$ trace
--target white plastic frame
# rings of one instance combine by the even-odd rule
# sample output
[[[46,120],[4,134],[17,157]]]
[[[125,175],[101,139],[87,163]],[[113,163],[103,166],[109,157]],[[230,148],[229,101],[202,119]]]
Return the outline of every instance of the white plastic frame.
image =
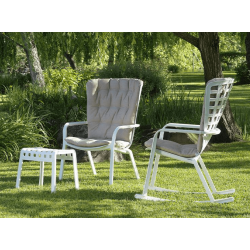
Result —
[[[114,131],[112,137],[112,141],[110,145],[107,145],[99,147],[80,147],[70,144],[65,141],[65,139],[67,136],[67,129],[69,126],[82,125],[86,125],[89,123],[86,121],[82,121],[80,122],[69,122],[64,125],[63,132],[63,149],[65,149],[69,146],[76,149],[80,150],[87,151],[88,156],[94,175],[96,175],[96,172],[93,159],[91,153],[91,151],[93,151],[110,150],[110,165],[109,184],[111,185],[113,184],[114,170],[114,151],[117,151],[122,153],[129,154],[133,167],[135,174],[137,179],[141,179],[140,178],[136,165],[132,151],[128,148],[132,145],[135,128],[140,126],[139,124],[125,125],[117,126],[117,127]],[[127,128],[132,128],[132,133],[129,145],[123,148],[116,148],[115,145],[116,137],[118,130],[123,129],[129,129]],[[142,84],[140,87],[137,104],[136,105],[137,108],[134,122],[136,122],[138,111],[139,104],[142,90]],[[63,176],[64,166],[64,162],[65,162],[62,158],[61,163],[60,172],[59,176],[59,180],[62,180]]]
[[[226,105],[226,102],[229,97],[229,93],[232,89],[233,79],[228,78],[226,79],[213,79],[206,88],[205,97],[204,130],[200,130],[200,125],[171,123],[167,124],[161,129],[156,132],[153,138],[152,146],[148,149],[151,151],[145,183],[142,194],[136,194],[134,198],[147,200],[160,201],[166,200],[155,197],[152,197],[147,195],[148,190],[151,190],[167,192],[179,192],[176,190],[172,190],[154,186],[156,178],[160,156],[161,155],[185,162],[194,165],[195,168],[209,198],[209,201],[204,202],[221,203],[226,203],[234,201],[233,197],[221,199],[214,199],[213,194],[217,194],[221,195],[226,194],[231,194],[235,192],[235,189],[221,191],[217,191],[212,180],[202,159],[201,155],[212,135],[216,135],[220,133],[220,130],[216,127]],[[203,141],[203,145],[201,151],[195,157],[189,158],[182,157],[156,148],[156,144],[158,136],[160,133],[159,139],[163,139],[164,132],[177,133],[190,133],[202,135]],[[223,87],[225,89],[223,97],[220,92]],[[214,86],[218,86],[217,91],[212,89]],[[215,103],[211,107],[211,101]],[[155,158],[154,168],[153,166],[154,158]],[[215,115],[216,119],[213,119]],[[210,111],[214,109],[214,111]]]
[[[20,188],[21,175],[23,162],[24,160],[29,161],[35,161],[40,162],[40,166],[39,185],[43,186],[44,178],[44,162],[51,162],[52,164],[51,186],[51,191],[52,193],[56,191],[56,162],[57,160],[61,160],[65,161],[66,160],[73,161],[74,178],[75,182],[75,189],[79,189],[78,173],[77,169],[77,165],[76,154],[74,149],[63,150],[59,149],[53,149],[41,148],[37,147],[39,148],[23,148],[20,153],[18,169],[18,172],[16,182],[16,188]]]
[[[121,129],[135,128],[140,126],[139,124],[129,125],[118,126],[114,131],[112,136],[112,140],[111,144],[98,147],[80,147],[70,144],[65,141],[65,139],[67,136],[67,128],[70,126],[81,125],[88,124],[86,120],[81,122],[71,122],[67,123],[64,125],[63,134],[63,149],[66,149],[68,146],[77,149],[87,151],[88,156],[94,175],[96,175],[96,171],[91,153],[91,151],[111,150],[110,159],[110,167],[109,184],[111,185],[113,184],[114,168],[114,151],[117,151],[122,153],[129,154],[133,167],[135,174],[137,179],[140,179],[132,151],[128,148],[132,145],[132,139],[128,146],[124,148],[119,148],[115,147],[116,136],[118,131]],[[63,176],[64,164],[64,159],[62,159],[61,162],[60,172],[59,176],[59,180],[62,180]]]

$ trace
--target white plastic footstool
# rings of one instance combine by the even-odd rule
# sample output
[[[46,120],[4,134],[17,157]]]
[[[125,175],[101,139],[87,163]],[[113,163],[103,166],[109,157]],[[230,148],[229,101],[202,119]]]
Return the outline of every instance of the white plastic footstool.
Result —
[[[61,159],[74,161],[73,162],[74,175],[75,185],[75,189],[79,189],[77,166],[76,154],[74,149],[60,150],[62,149],[53,149],[41,148],[37,147],[39,148],[23,148],[21,151],[19,161],[18,172],[16,182],[16,188],[19,188],[20,185],[21,175],[23,160],[32,161],[36,161],[40,162],[40,168],[39,185],[43,185],[44,175],[44,162],[51,162],[52,164],[51,188],[51,192],[56,192],[56,160],[61,160]]]

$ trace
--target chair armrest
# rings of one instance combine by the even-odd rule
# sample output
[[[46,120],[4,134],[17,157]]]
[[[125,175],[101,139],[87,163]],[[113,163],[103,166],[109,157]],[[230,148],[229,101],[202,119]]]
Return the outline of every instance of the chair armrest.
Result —
[[[113,145],[114,147],[115,144],[117,133],[120,129],[125,129],[138,127],[141,125],[137,124],[133,124],[135,125],[124,125],[116,127],[116,128],[113,133],[112,137],[112,141],[111,145]]]
[[[180,129],[179,128],[177,129],[164,128],[159,130],[155,133],[154,138],[160,133],[161,133],[160,135],[160,139],[163,139],[163,134],[164,132],[177,133],[185,133],[200,134],[204,134],[204,135],[208,134],[215,135],[220,133],[221,132],[220,129],[217,128],[208,132],[209,131],[196,130]]]
[[[162,129],[164,129],[168,127],[184,128],[196,129],[200,129],[200,125],[189,124],[173,123],[169,123],[165,125]],[[161,140],[162,138],[163,140],[164,132],[166,132],[168,131],[161,131],[160,138]],[[168,133],[169,132],[170,132],[169,130]]]
[[[166,124],[163,128],[169,127],[184,128],[190,128],[199,129],[200,127],[200,125],[188,124],[173,123],[170,123]]]
[[[173,128],[166,128],[164,129],[160,129],[160,132],[164,132],[177,133],[187,133],[202,134],[206,134],[206,132],[205,131],[197,130],[185,129],[175,128],[177,129]]]
[[[67,128],[70,126],[74,126],[88,124],[88,122],[86,121],[82,121],[78,122],[69,122],[64,125],[63,132],[63,141],[67,136]]]

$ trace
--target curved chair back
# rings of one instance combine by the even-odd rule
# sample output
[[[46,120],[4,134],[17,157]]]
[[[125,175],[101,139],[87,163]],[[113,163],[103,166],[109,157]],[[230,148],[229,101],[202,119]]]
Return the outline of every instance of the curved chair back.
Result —
[[[230,78],[216,78],[207,82],[204,98],[202,115],[200,125],[200,129],[206,132],[211,132],[215,131],[222,115],[228,100],[230,92],[233,86],[234,79]],[[212,133],[207,135],[199,135],[198,143],[197,148],[200,153],[204,150],[212,136]]]
[[[95,139],[112,139],[113,133],[117,126],[124,125],[133,125],[136,123],[136,119],[143,82],[139,79],[118,78],[114,79],[95,79],[87,81],[87,110],[88,132],[88,137]],[[134,129],[123,129],[118,132],[116,139],[119,140],[126,141],[132,143]]]

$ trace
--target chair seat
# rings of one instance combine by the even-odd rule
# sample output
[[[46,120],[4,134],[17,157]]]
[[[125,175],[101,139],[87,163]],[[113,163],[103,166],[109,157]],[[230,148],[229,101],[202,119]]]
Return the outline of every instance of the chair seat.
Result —
[[[88,147],[86,148],[95,147],[99,147],[107,145],[110,145],[112,141],[111,140],[95,139],[89,139],[77,137],[66,137],[65,140],[67,143],[80,147]],[[120,148],[124,148],[128,146],[129,144],[129,142],[118,140],[117,139],[115,146],[115,147]]]
[[[197,145],[195,144],[190,144],[182,145],[178,143],[171,141],[167,140],[157,139],[156,148],[160,150],[166,151],[166,152],[170,153],[187,158],[194,157],[199,154],[199,153],[197,149]],[[144,145],[149,148],[152,146],[153,138],[152,138],[147,141],[146,141]]]

